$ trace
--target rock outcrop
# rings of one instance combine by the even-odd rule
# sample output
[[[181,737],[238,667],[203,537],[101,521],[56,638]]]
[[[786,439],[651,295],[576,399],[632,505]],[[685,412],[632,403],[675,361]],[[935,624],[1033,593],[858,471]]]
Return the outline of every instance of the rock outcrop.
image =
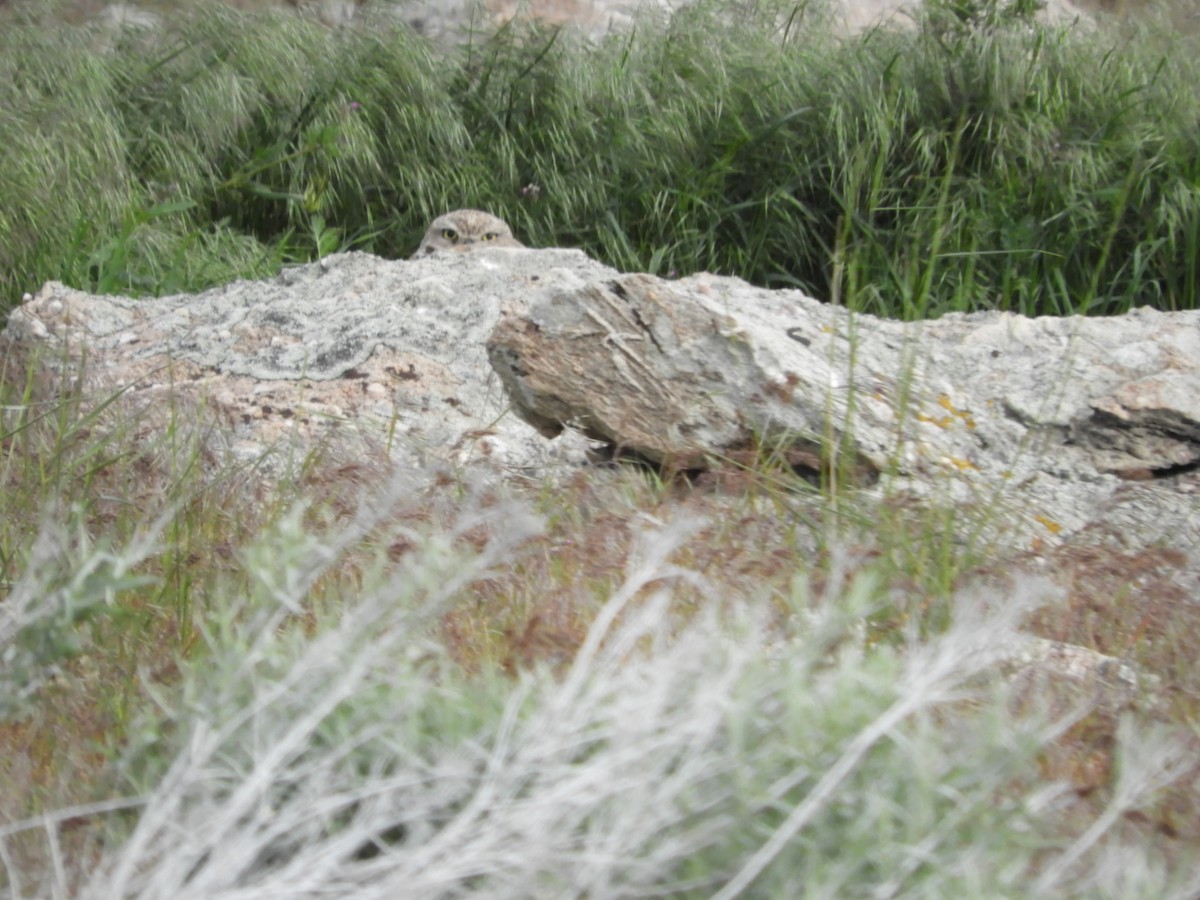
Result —
[[[491,358],[521,413],[547,435],[566,425],[675,469],[704,467],[766,447],[802,470],[832,466],[864,484],[886,475],[886,488],[974,503],[985,497],[1016,504],[1033,529],[1056,535],[1099,523],[1177,539],[1183,530],[1195,546],[1200,518],[1195,495],[1200,482],[1200,312],[1164,313],[1142,308],[1120,318],[1027,318],[1005,313],[957,314],[910,324],[853,314],[792,291],[767,291],[734,279],[700,275],[672,283],[644,275],[627,275],[565,290],[548,290],[522,315],[503,320],[488,342]]]
[[[272,449],[307,449],[322,441],[349,454],[375,450],[403,463],[490,461],[518,471],[582,459],[587,444],[575,435],[549,444],[511,412],[499,382],[488,366],[483,342],[505,311],[514,315],[546,284],[565,289],[617,273],[572,250],[537,251],[489,250],[417,261],[388,261],[358,253],[331,256],[319,263],[290,269],[264,282],[240,282],[199,294],[147,299],[89,295],[51,282],[9,316],[6,339],[69,348],[86,357],[89,391],[98,398],[124,390],[122,400],[153,414],[183,403],[220,423],[227,450],[240,459],[259,458]]]
[[[733,278],[699,275],[678,281],[617,273],[576,251],[496,249],[411,262],[344,253],[258,283],[241,282],[197,295],[138,300],[92,296],[51,283],[10,315],[5,339],[68,348],[87,357],[86,378],[95,397],[114,395],[153,414],[185,404],[212,418],[234,458],[259,458],[275,447],[302,448],[329,441],[350,454],[373,451],[410,466],[433,461],[538,475],[551,466],[584,464],[589,441],[601,441],[672,468],[736,465],[766,448],[805,474],[835,474],[860,491],[1010,509],[1017,545],[1054,544],[1091,527],[1185,549],[1200,546],[1200,312],[1163,313],[1143,308],[1117,319],[1040,318],[988,312],[907,324],[848,312],[792,291],[761,290]]]

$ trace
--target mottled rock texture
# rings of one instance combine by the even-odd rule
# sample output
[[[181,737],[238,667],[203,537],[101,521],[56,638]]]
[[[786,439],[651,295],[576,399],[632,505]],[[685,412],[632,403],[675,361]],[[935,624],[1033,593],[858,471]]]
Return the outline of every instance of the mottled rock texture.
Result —
[[[1013,503],[1032,531],[1074,532],[1098,522],[1195,547],[1200,529],[1197,492],[1200,463],[1200,312],[1164,313],[1142,308],[1120,318],[1026,318],[1006,313],[955,314],[933,321],[906,323],[851,313],[792,291],[761,290],[734,278],[700,275],[674,282],[643,275],[627,275],[566,289],[548,289],[521,315],[504,320],[489,339],[491,358],[522,415],[548,435],[568,424],[634,453],[675,468],[707,467],[764,447],[782,454],[800,470],[836,466],[864,484],[883,478],[885,488],[970,502]]]
[[[738,464],[763,447],[780,453],[802,474],[834,473],[858,490],[996,508],[1017,546],[1058,541],[1095,527],[1129,536],[1132,546],[1198,547],[1200,538],[1200,313],[1140,310],[1119,318],[1026,318],[1004,313],[957,315],[912,324],[853,314],[792,291],[768,291],[731,278],[700,275],[678,281],[618,273],[573,250],[496,249],[410,261],[388,261],[362,254],[340,254],[257,283],[241,282],[196,295],[139,300],[92,296],[51,283],[10,315],[5,339],[48,347],[45,359],[61,362],[63,346],[85,359],[90,394],[98,398],[123,390],[121,401],[165,417],[183,406],[213,417],[231,454],[244,459],[323,441],[347,454],[374,452],[404,463],[482,464],[535,475],[550,466],[582,464],[591,437],[676,469]]]
[[[416,261],[390,261],[355,253],[328,257],[320,263],[291,269],[266,282],[240,282],[199,294],[139,300],[88,295],[52,282],[10,315],[7,338],[73,348],[88,358],[85,373],[93,395],[125,389],[124,401],[163,414],[181,403],[206,410],[226,427],[228,448],[240,458],[256,458],[271,449],[303,449],[323,440],[349,454],[362,447],[412,465],[440,461],[460,463],[489,458],[518,470],[582,458],[583,442],[573,436],[549,444],[511,412],[499,382],[487,363],[483,342],[505,310],[515,312],[547,283],[565,287],[614,273],[578,252],[565,250],[525,251],[493,249]]]

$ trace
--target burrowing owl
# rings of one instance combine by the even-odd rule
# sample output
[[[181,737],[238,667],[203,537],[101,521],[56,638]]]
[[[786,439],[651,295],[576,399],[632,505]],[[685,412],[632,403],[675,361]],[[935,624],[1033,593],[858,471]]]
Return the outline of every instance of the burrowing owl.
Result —
[[[509,247],[521,248],[525,246],[515,239],[509,226],[503,220],[486,212],[472,209],[461,209],[439,216],[431,224],[412,258],[418,258],[439,252],[468,252],[484,246]]]

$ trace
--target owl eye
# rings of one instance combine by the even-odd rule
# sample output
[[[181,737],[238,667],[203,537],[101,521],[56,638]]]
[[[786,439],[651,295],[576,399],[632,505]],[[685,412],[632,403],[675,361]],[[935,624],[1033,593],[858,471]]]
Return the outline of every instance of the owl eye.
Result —
[[[482,241],[491,241],[495,240],[499,237],[499,233],[495,232],[486,232],[482,237]]]
[[[441,236],[448,241],[455,242],[458,240],[458,234],[456,230],[452,228],[445,228],[441,230]]]

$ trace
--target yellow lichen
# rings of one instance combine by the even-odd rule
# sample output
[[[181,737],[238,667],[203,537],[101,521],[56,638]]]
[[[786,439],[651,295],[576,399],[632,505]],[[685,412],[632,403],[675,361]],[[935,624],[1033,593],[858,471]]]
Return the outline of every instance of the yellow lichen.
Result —
[[[1061,532],[1063,526],[1059,523],[1045,516],[1039,514],[1034,516],[1034,519],[1042,525],[1052,534],[1056,535]]]

